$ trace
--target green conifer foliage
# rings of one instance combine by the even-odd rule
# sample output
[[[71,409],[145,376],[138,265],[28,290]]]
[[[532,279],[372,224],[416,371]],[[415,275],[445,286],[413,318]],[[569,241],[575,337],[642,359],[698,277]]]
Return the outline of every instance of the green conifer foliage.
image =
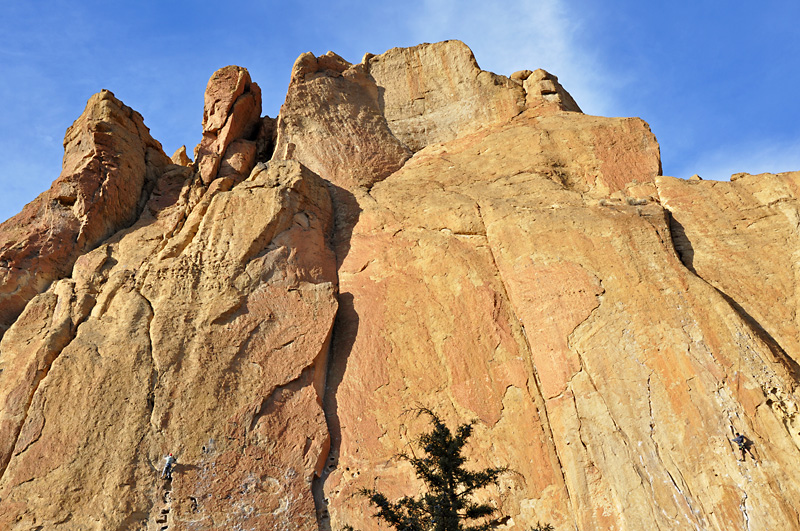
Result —
[[[395,502],[389,501],[385,495],[373,489],[364,489],[360,491],[378,510],[374,516],[398,531],[484,531],[498,528],[505,520],[501,518],[492,518],[498,510],[492,505],[473,501],[474,493],[480,489],[497,484],[500,476],[508,470],[504,467],[471,471],[464,468],[466,458],[462,455],[462,451],[473,431],[473,423],[460,424],[454,435],[436,414],[426,408],[420,411],[431,418],[432,431],[423,434],[417,441],[425,455],[421,456],[403,454],[399,456],[411,463],[417,475],[426,485],[427,492],[418,497],[404,497]],[[345,529],[352,530],[348,525]]]

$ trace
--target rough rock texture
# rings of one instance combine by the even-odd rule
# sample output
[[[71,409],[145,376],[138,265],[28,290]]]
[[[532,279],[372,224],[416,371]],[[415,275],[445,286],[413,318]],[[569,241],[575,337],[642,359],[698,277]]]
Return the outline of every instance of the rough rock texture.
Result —
[[[526,93],[526,104],[527,108],[539,107],[538,112],[557,111],[561,110],[581,112],[580,108],[571,96],[560,84],[557,77],[541,69],[535,71],[525,70],[516,72],[511,75],[511,80],[521,84],[524,88]]]
[[[730,183],[696,180],[684,181],[669,177],[658,178],[658,192],[663,205],[670,213],[671,231],[675,246],[684,264],[714,288],[760,335],[761,339],[773,349],[780,360],[794,375],[795,379],[800,379],[800,337],[798,333],[798,319],[800,244],[797,239],[800,222],[800,171],[775,175],[769,174],[754,175],[736,174]],[[765,389],[771,406],[780,414],[789,432],[800,446],[800,420],[795,402],[784,395],[782,389]]]
[[[362,63],[378,88],[379,104],[393,134],[414,152],[432,143],[450,140],[460,135],[475,131],[489,124],[512,118],[524,109],[525,91],[507,78],[480,69],[468,47],[459,41],[447,41],[439,43],[405,48],[394,48],[379,56],[366,55]]]
[[[153,140],[140,115],[120,102],[110,91],[104,90],[90,98],[83,113],[67,131],[64,140],[64,155],[62,172],[49,189],[26,206],[22,212],[0,225],[0,337],[22,311],[27,303],[37,294],[47,289],[51,282],[67,275],[78,257],[117,231],[135,222],[156,181],[170,161],[157,141]]]
[[[364,505],[351,495],[360,487],[375,487],[398,495],[409,490],[409,470],[392,459],[421,428],[409,424],[401,411],[418,403],[446,413],[453,422],[477,418],[482,429],[476,434],[476,461],[483,466],[508,464],[514,471],[495,498],[520,530],[542,519],[564,529],[686,529],[789,528],[797,527],[796,432],[785,420],[796,405],[795,379],[778,354],[728,301],[683,265],[673,249],[668,218],[661,206],[642,199],[598,201],[582,187],[597,165],[588,142],[580,159],[559,171],[560,179],[531,162],[542,120],[523,116],[511,123],[418,152],[403,168],[374,187],[362,209],[339,273],[342,309],[337,322],[326,410],[332,419],[335,463],[325,484],[334,529],[347,521],[367,528]],[[731,425],[755,441],[761,465],[738,463],[729,442]],[[607,120],[609,136],[619,135],[615,120]],[[653,179],[649,172],[635,172],[630,178]]]
[[[258,90],[243,68],[225,67],[208,84],[204,130],[195,168],[175,165],[163,172],[137,223],[80,256],[71,273],[31,301],[0,343],[0,529],[338,529],[348,523],[367,530],[377,527],[357,489],[368,486],[399,497],[419,487],[408,464],[396,458],[427,425],[406,411],[418,405],[433,409],[450,423],[477,421],[469,457],[476,466],[509,466],[499,488],[482,494],[510,517],[504,529],[527,530],[542,520],[562,529],[800,529],[797,301],[798,174],[747,176],[725,183],[662,178],[658,146],[646,123],[638,119],[586,116],[554,76],[541,70],[516,72],[508,78],[481,71],[463,43],[451,41],[386,52],[353,65],[335,54],[303,54],[294,65],[285,104],[278,119],[252,117]],[[739,461],[732,431],[745,433],[758,460]],[[175,451],[179,464],[171,483],[156,477],[166,452]]]
[[[330,199],[321,180],[294,162],[258,166],[248,180],[229,190],[231,180],[218,179],[198,204],[188,209],[184,178],[164,183],[163,204],[150,203],[151,216],[79,260],[73,274],[34,300],[1,344],[2,457],[8,464],[0,482],[0,527],[7,529],[51,528],[82,529],[161,529],[161,522],[173,529],[232,529],[242,525],[264,528],[317,528],[310,483],[328,446],[328,434],[320,404],[330,335],[336,309],[335,262],[326,241],[331,225]],[[171,450],[179,460],[175,479],[164,487],[157,477],[161,459]],[[55,485],[65,486],[58,500],[45,495]]]
[[[243,149],[240,143],[229,152],[229,147],[237,141],[253,141],[258,132],[261,108],[261,91],[257,84],[252,82],[246,69],[236,66],[227,66],[216,71],[211,77],[207,85],[204,99],[203,134],[201,141],[195,149],[195,159],[198,171],[204,184],[208,184],[216,178],[221,165],[227,160],[239,156]],[[249,169],[239,177],[244,177],[249,173]]]
[[[743,316],[763,325],[764,330],[783,351],[797,357],[800,352],[797,315],[798,300],[796,272],[800,259],[797,232],[800,216],[797,200],[800,196],[800,172],[782,174],[742,175],[730,182],[704,181],[685,181],[669,177],[659,177],[658,190],[663,206],[671,213],[672,232],[676,247],[686,266],[717,289],[725,297],[741,305],[740,310]]]
[[[193,163],[187,154],[186,145],[182,146],[174,152],[171,158],[172,162],[175,164],[188,167]]]
[[[362,65],[353,66],[330,52],[318,58],[309,53],[303,54],[295,63],[286,101],[277,122],[277,138],[273,158],[302,160],[305,165],[333,184],[347,189],[359,186],[369,186],[397,170],[410,155],[409,150],[392,134],[381,112],[376,85],[365,73]]]

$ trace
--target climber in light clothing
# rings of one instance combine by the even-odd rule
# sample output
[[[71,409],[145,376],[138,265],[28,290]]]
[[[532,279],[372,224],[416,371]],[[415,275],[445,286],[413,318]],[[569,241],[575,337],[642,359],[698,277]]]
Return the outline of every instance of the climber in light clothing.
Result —
[[[176,460],[171,452],[169,455],[165,457],[165,464],[163,470],[161,474],[161,478],[165,478],[171,481],[172,477],[172,470]]]

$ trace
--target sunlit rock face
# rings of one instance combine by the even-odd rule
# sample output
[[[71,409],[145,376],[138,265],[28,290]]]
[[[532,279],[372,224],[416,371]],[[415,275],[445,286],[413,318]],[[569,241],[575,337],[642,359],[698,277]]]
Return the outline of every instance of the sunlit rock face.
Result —
[[[450,423],[476,422],[468,456],[475,467],[509,466],[499,488],[479,493],[509,517],[503,528],[525,531],[542,521],[561,529],[800,529],[797,320],[796,280],[799,173],[749,176],[723,183],[663,178],[656,139],[642,119],[586,116],[553,74],[527,70],[505,77],[481,70],[464,43],[450,41],[367,55],[355,65],[334,54],[303,54],[292,68],[287,96],[278,119],[260,118],[260,93],[244,68],[228,66],[213,74],[207,87],[201,143],[192,162],[184,151],[169,160],[149,136],[138,145],[122,132],[109,135],[117,160],[130,160],[132,188],[122,196],[133,213],[120,219],[97,209],[90,243],[61,242],[73,256],[21,298],[0,345],[0,527],[10,529],[339,529],[347,523],[366,530],[377,527],[358,489],[374,487],[393,497],[415,493],[420,484],[397,454],[409,451],[427,423],[408,411],[426,406]],[[2,225],[3,235],[28,230],[36,216],[26,211]],[[37,268],[48,256],[18,238],[15,251]],[[120,113],[96,114],[96,129],[113,132]],[[753,454],[743,461],[732,439],[737,431],[749,438]],[[81,174],[98,187],[118,162]],[[172,481],[158,478],[168,452],[178,458]],[[0,293],[15,293],[17,281],[7,276]],[[128,109],[134,129],[146,132],[140,117]]]
[[[153,140],[140,115],[119,101],[111,92],[104,90],[90,98],[83,113],[67,131],[64,140],[63,170],[49,190],[41,194],[18,214],[0,225],[0,335],[12,324],[32,298],[48,288],[50,283],[69,274],[76,259],[113,234],[135,222],[157,181],[170,161],[157,141]]]

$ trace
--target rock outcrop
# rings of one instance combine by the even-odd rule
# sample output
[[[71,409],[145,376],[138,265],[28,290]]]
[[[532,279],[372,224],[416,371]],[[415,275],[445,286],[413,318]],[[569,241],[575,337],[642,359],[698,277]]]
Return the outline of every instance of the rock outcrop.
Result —
[[[135,222],[158,178],[170,162],[158,142],[152,139],[139,114],[123,104],[109,91],[105,90],[91,97],[84,112],[67,131],[64,140],[63,170],[50,188],[25,207],[22,212],[0,225],[0,335],[13,323],[31,299],[46,289],[55,280],[68,275],[76,259],[106,238]]]
[[[300,56],[292,70],[287,98],[277,119],[261,118],[257,86],[242,67],[224,67],[207,85],[203,138],[193,163],[180,150],[139,196],[136,223],[78,251],[74,266],[35,293],[0,342],[0,527],[11,529],[340,529],[347,523],[367,530],[376,527],[359,489],[374,488],[399,497],[419,487],[408,465],[397,458],[427,426],[406,411],[418,405],[432,409],[450,423],[476,421],[469,457],[474,466],[509,466],[499,488],[480,494],[508,515],[504,529],[527,530],[541,520],[561,529],[800,529],[800,427],[797,420],[800,343],[798,336],[795,263],[800,173],[736,177],[730,184],[662,177],[658,143],[642,119],[586,116],[556,78],[543,70],[515,72],[508,78],[480,70],[466,45],[450,41],[390,51],[352,64],[333,53]],[[179,461],[172,481],[157,478],[163,457],[172,450]],[[747,435],[756,459],[739,460],[733,431]]]
[[[321,404],[329,340],[336,308],[335,260],[327,242],[331,225],[330,199],[322,181],[295,162],[258,166],[247,180],[230,190],[231,179],[218,179],[184,220],[186,183],[174,182],[165,191],[172,203],[77,261],[72,278],[62,280],[32,302],[2,342],[2,457],[7,466],[0,482],[0,527],[21,529],[43,527],[123,529],[136,528],[161,529],[161,522],[173,529],[231,529],[241,525],[271,528],[315,529],[317,525],[310,481],[321,470],[329,439]],[[165,487],[157,477],[161,461],[172,450],[178,459],[176,478]],[[42,495],[55,485],[66,486],[58,500]]]
[[[204,184],[208,184],[218,176],[238,174],[241,180],[249,174],[249,168],[242,174],[238,173],[246,167],[252,167],[256,151],[255,142],[260,123],[261,101],[261,91],[257,84],[252,82],[249,74],[244,68],[236,66],[227,66],[215,72],[207,84],[204,101],[203,132],[201,141],[195,149],[195,159],[198,172]]]

